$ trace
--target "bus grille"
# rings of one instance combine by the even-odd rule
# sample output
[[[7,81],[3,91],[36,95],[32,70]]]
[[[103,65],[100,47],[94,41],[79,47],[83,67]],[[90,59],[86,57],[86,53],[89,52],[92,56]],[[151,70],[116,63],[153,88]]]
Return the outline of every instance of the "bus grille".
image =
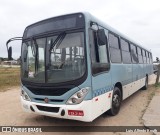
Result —
[[[30,91],[34,94],[37,95],[52,96],[61,96],[62,95],[71,89],[72,88],[46,88],[40,87],[42,88],[37,88],[27,87],[29,91]]]
[[[51,112],[58,113],[59,111],[59,107],[49,107],[36,105],[39,110],[42,111]]]
[[[63,102],[65,100],[57,99],[51,99],[48,101],[55,102]],[[44,103],[44,98],[33,98],[38,101],[43,101]]]

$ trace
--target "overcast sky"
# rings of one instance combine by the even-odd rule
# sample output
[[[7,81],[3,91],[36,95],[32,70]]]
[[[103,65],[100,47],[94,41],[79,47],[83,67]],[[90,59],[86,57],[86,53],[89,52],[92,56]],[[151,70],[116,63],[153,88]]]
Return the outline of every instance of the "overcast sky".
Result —
[[[156,56],[160,57],[160,1],[158,0],[1,0],[0,3],[0,57],[7,57],[7,53],[5,44],[8,39],[14,37],[18,36],[22,37],[25,27],[35,22],[51,17],[64,14],[82,11],[86,11],[90,13],[127,36],[143,46],[148,49],[152,51],[154,60]],[[9,45],[14,45],[13,50],[13,56],[18,57],[20,56],[20,49],[21,41],[15,41]]]

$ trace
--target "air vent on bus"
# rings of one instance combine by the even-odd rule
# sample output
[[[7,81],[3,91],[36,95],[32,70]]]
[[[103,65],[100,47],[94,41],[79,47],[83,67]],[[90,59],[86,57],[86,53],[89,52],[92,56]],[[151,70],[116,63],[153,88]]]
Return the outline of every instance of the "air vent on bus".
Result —
[[[51,107],[41,106],[37,105],[37,108],[41,111],[51,112],[58,113],[59,111],[59,107]]]
[[[63,102],[65,100],[57,99],[51,99],[48,101],[55,102]],[[44,98],[33,98],[36,100],[40,101],[44,101]]]

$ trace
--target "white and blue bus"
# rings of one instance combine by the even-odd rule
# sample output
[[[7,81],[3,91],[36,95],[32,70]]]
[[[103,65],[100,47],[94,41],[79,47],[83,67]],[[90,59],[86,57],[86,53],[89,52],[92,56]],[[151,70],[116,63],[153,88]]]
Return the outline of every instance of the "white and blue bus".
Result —
[[[152,53],[148,50],[139,45],[109,26],[105,24],[88,13],[75,13],[51,18],[29,25],[25,30],[22,38],[21,55],[21,101],[23,109],[27,112],[54,117],[68,119],[90,122],[102,114],[107,111],[110,114],[114,116],[119,112],[122,100],[124,100],[135,92],[142,88],[147,90],[149,77],[153,72],[152,57]],[[9,59],[12,59],[12,48],[8,46],[8,42],[15,40],[21,40],[21,38],[11,38],[7,43],[8,54]]]

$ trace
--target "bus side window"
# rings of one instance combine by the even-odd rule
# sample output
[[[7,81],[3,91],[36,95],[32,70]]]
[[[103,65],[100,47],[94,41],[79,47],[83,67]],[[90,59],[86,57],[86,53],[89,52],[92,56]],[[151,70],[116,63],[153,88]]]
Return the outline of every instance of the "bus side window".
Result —
[[[138,57],[137,50],[135,45],[131,44],[131,51],[132,59],[132,63],[138,63]]]
[[[121,63],[122,61],[120,48],[119,41],[118,37],[110,33],[109,34],[109,45],[110,49],[111,61],[114,63]]]
[[[150,63],[149,56],[149,52],[147,52],[147,63],[149,64]]]
[[[146,63],[146,51],[144,50],[142,50],[143,58],[144,63]]]
[[[121,47],[122,55],[123,63],[128,64],[132,63],[131,62],[131,56],[130,52],[129,43],[126,41],[122,39],[120,39],[121,43]]]
[[[152,55],[153,54],[149,53],[150,64],[152,64]]]
[[[97,38],[97,32],[92,30],[90,30],[90,39],[91,55],[92,69],[92,73],[95,74],[109,70],[109,65],[108,61],[107,48],[106,44],[102,45],[98,45]]]
[[[143,63],[142,50],[140,47],[137,47],[138,55],[138,59],[139,63]]]

